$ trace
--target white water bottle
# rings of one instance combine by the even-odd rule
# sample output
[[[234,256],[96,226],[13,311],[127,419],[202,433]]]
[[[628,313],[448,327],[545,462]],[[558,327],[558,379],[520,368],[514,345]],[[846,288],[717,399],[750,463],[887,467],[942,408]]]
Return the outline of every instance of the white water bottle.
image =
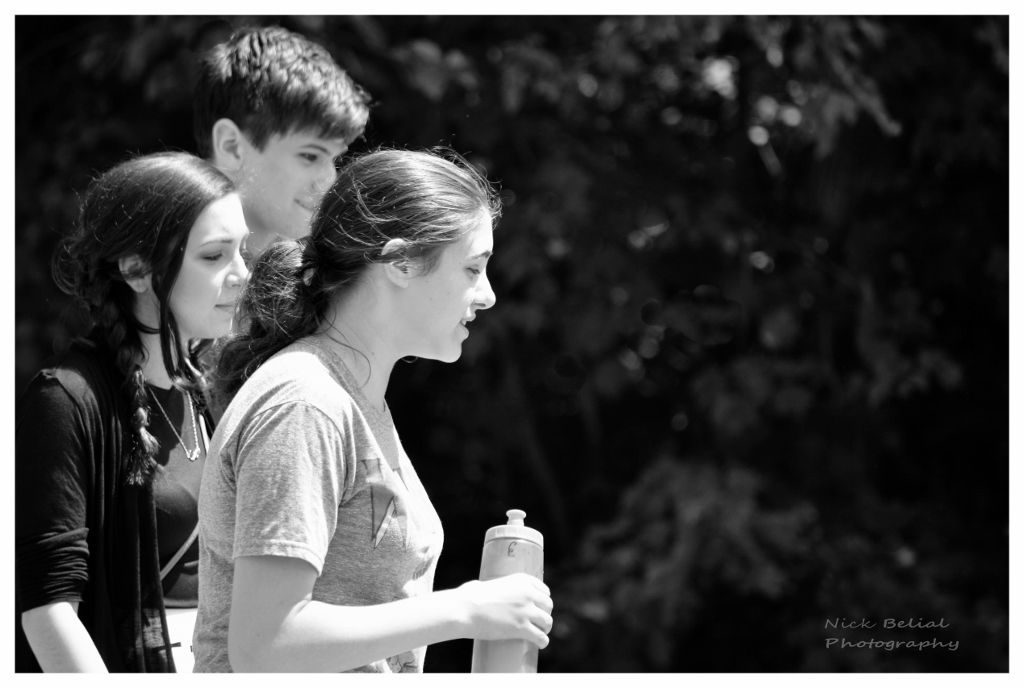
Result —
[[[524,525],[525,512],[514,509],[507,512],[508,524],[490,528],[485,536],[479,580],[484,581],[516,573],[522,572],[543,580],[543,537],[540,532]],[[474,640],[471,672],[476,673],[537,673],[539,648],[534,643],[523,640],[500,640],[496,641]]]

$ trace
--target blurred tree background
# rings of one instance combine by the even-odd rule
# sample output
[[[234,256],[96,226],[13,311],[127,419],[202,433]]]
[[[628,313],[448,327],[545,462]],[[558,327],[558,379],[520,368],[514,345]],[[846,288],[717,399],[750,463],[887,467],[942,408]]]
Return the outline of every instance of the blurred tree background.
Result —
[[[1008,361],[1008,17],[595,17],[585,16],[87,17],[21,16],[16,18],[16,386],[19,393],[39,365],[83,326],[49,278],[49,255],[76,217],[78,195],[92,176],[128,155],[170,148],[192,150],[191,92],[197,55],[244,24],[281,24],[324,44],[376,101],[365,138],[352,147],[452,145],[499,182],[504,206],[491,270],[498,305],[479,319],[457,365],[420,361],[397,367],[389,394],[396,423],[445,524],[446,544],[436,579],[442,589],[477,576],[484,531],[517,507],[546,537],[546,580],[554,590],[556,624],[539,668],[551,672],[1008,671]],[[827,638],[959,641],[958,649],[826,649]],[[430,649],[427,671],[468,671],[472,642],[454,641]],[[946,628],[881,630],[885,618],[944,621]],[[827,630],[826,619],[877,621],[873,630]]]

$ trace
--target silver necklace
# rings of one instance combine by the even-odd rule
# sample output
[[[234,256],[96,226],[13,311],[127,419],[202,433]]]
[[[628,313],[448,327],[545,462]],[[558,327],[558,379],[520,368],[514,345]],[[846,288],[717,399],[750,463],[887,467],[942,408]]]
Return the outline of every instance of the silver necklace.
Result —
[[[188,404],[190,417],[193,429],[193,433],[196,445],[193,450],[189,450],[181,436],[177,431],[166,412],[157,398],[154,392],[150,389],[150,394],[177,438],[190,462],[196,461],[199,456],[199,439],[195,421],[195,415],[192,404],[191,396],[187,393],[183,392]]]

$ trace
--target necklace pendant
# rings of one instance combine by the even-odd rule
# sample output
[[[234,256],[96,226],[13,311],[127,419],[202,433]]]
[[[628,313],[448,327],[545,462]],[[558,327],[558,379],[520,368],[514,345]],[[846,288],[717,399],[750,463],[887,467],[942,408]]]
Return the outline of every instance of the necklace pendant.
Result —
[[[188,406],[190,419],[196,444],[195,448],[191,450],[186,446],[184,440],[170,419],[156,395],[150,388],[149,390],[150,394],[177,438],[187,458],[190,462],[194,462],[198,459],[200,454],[199,435],[195,420],[195,412],[192,405],[192,398],[188,393],[184,393]]]

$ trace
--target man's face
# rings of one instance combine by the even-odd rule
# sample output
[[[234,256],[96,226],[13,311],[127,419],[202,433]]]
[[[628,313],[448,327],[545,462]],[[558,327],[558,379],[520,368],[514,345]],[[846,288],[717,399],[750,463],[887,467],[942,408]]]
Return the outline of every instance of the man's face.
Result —
[[[241,168],[235,176],[235,182],[242,199],[246,222],[252,234],[249,241],[249,250],[256,256],[269,244],[279,238],[298,239],[309,234],[309,220],[321,198],[336,179],[336,161],[348,148],[342,139],[324,139],[310,133],[300,131],[282,135],[272,135],[261,151],[248,144]]]

